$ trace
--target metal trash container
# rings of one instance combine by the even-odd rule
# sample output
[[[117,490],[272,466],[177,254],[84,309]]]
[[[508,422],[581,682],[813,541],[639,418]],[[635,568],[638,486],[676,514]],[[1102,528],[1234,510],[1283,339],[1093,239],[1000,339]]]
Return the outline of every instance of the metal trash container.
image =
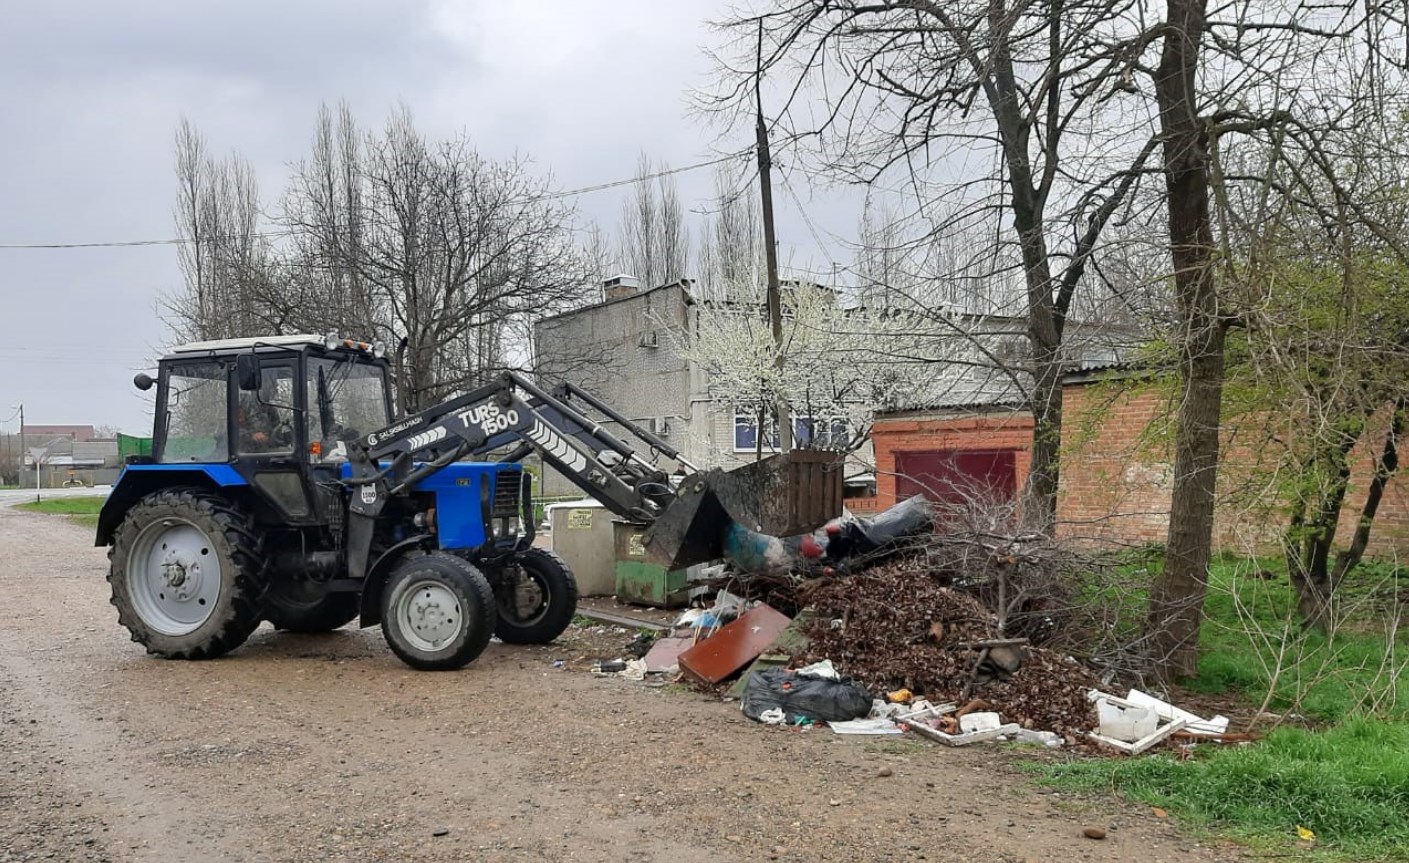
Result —
[[[614,594],[616,583],[613,526],[615,516],[594,499],[546,505],[545,511],[550,529],[550,548],[564,559],[576,578],[579,596],[600,596]]]
[[[650,559],[644,546],[643,537],[646,527],[617,520],[614,524],[615,590],[617,599],[622,602],[664,608],[678,607],[687,604],[689,592],[687,569],[669,570]]]

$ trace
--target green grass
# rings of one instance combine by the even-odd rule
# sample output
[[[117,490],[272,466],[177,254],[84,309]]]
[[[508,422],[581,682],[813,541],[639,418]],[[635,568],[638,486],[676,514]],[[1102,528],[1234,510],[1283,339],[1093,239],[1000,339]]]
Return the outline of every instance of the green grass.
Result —
[[[1170,810],[1186,825],[1230,837],[1279,856],[1309,854],[1296,843],[1298,825],[1317,833],[1316,860],[1409,860],[1409,700],[1399,694],[1409,690],[1409,641],[1386,623],[1401,613],[1394,598],[1407,581],[1394,566],[1367,564],[1350,575],[1339,598],[1343,618],[1331,635],[1302,631],[1295,613],[1295,597],[1280,561],[1225,557],[1213,562],[1200,642],[1199,676],[1185,685],[1194,692],[1233,695],[1253,707],[1290,715],[1293,723],[1276,728],[1265,740],[1243,747],[1200,746],[1192,759],[1181,763],[1166,755],[1068,763],[1040,768],[1046,782],[1075,790],[1115,793]],[[1144,595],[1121,597],[1134,614],[1143,611]],[[1147,557],[1131,565],[1154,573],[1158,564]],[[1253,577],[1264,570],[1274,578]]]
[[[1323,731],[1283,727],[1255,745],[1217,750],[1207,747],[1192,759],[1181,763],[1166,755],[1132,759],[1072,762],[1040,768],[1046,782],[1070,789],[1097,792],[1117,790],[1127,797],[1175,812],[1186,825],[1206,828],[1265,850],[1295,851],[1298,825],[1315,831],[1320,860],[1409,860],[1409,723],[1352,719]]]
[[[17,505],[17,509],[35,512],[66,515],[73,522],[85,527],[96,528],[99,513],[106,498],[99,496],[56,498],[30,502]]]
[[[1409,685],[1409,635],[1399,631],[1391,641],[1388,622],[1397,611],[1388,597],[1398,591],[1400,580],[1397,570],[1372,564],[1352,573],[1340,596],[1344,617],[1331,635],[1301,629],[1296,614],[1292,587],[1272,561],[1221,560],[1213,566],[1200,641],[1199,675],[1188,688],[1204,693],[1239,693],[1257,705],[1266,700],[1269,710],[1294,712],[1322,724],[1362,715],[1409,722],[1409,700],[1399,694]],[[1262,568],[1277,577],[1263,580],[1249,576]]]

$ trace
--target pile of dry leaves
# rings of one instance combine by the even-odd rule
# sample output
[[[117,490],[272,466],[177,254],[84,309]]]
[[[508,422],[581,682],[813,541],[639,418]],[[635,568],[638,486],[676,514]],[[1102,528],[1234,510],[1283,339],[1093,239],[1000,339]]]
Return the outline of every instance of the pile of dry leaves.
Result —
[[[973,683],[982,648],[965,646],[997,637],[996,618],[974,597],[942,585],[938,577],[917,561],[895,561],[849,577],[815,581],[807,586],[806,601],[816,614],[807,627],[808,645],[805,654],[794,658],[800,662],[829,658],[845,674],[868,686],[876,694],[904,687],[933,701],[965,702],[969,697],[984,699],[1009,722],[1074,737],[1094,726],[1095,712],[1084,696],[1097,680],[1077,662],[1050,650],[1028,647],[1021,668],[1005,680]]]

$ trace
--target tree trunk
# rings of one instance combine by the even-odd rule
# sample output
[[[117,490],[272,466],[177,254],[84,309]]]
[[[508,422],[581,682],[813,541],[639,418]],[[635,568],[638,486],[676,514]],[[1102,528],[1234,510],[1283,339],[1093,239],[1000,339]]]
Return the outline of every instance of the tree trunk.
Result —
[[[1062,371],[1058,349],[1039,348],[1041,339],[1030,335],[1030,341],[1037,355],[1034,370],[1034,382],[1029,402],[1033,412],[1033,439],[1028,473],[1021,496],[1021,511],[1025,529],[1049,533],[1055,525],[1058,487],[1063,404]]]
[[[1211,550],[1224,362],[1225,327],[1220,318],[1212,265],[1212,231],[1209,201],[1209,161],[1205,122],[1197,115],[1196,78],[1201,40],[1206,24],[1206,0],[1167,0],[1167,20],[1160,63],[1154,81],[1160,117],[1167,189],[1170,248],[1182,331],[1179,346],[1180,383],[1169,526],[1163,570],[1151,586],[1147,616],[1154,673],[1166,682],[1197,674],[1197,646]]]
[[[1398,462],[1397,446],[1399,437],[1403,435],[1409,398],[1401,396],[1393,405],[1389,428],[1367,492],[1367,497],[1364,504],[1350,545],[1337,556],[1330,578],[1330,585],[1332,592],[1338,587],[1345,575],[1359,563],[1368,545],[1372,525],[1389,479],[1397,470]]]
[[[1289,579],[1296,591],[1299,615],[1304,626],[1325,631],[1328,626],[1332,589],[1329,560],[1350,478],[1349,453],[1360,435],[1349,435],[1313,454],[1313,463],[1303,469],[1313,476],[1321,476],[1320,467],[1329,467],[1329,486],[1320,489],[1316,508],[1308,523],[1305,518],[1305,501],[1301,503],[1300,519],[1294,520],[1289,530],[1289,541],[1299,544],[1299,553],[1289,557]]]

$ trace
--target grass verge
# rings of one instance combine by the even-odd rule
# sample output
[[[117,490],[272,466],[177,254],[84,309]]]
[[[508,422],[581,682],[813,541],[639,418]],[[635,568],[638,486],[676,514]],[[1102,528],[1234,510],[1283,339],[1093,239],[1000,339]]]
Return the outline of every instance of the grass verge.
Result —
[[[1409,699],[1399,697],[1409,684],[1406,633],[1397,628],[1406,592],[1397,566],[1365,564],[1340,588],[1338,623],[1330,634],[1303,631],[1296,616],[1295,597],[1280,561],[1226,557],[1213,562],[1200,639],[1199,676],[1185,687],[1199,693],[1234,695],[1255,708],[1285,715],[1289,721],[1257,744],[1226,749],[1205,744],[1184,761],[1162,754],[1143,758],[1075,761],[1035,768],[1044,782],[1075,791],[1116,793],[1175,813],[1184,825],[1230,838],[1277,857],[1340,861],[1409,861]],[[1298,838],[1298,826],[1315,832],[1314,844]],[[1136,614],[1143,608],[1144,596],[1126,598]],[[1142,576],[1154,577],[1148,559]]]
[[[15,507],[26,511],[66,515],[73,522],[85,527],[96,528],[98,521],[98,515],[106,498],[98,496],[54,498],[20,504]]]
[[[1309,849],[1310,844],[1298,838],[1297,827],[1307,828],[1315,834],[1315,859],[1327,861],[1409,861],[1409,723],[1372,720],[1349,720],[1323,731],[1283,727],[1255,745],[1200,753],[1184,762],[1162,754],[1145,758],[1074,762],[1040,767],[1044,783],[1091,792],[1119,791],[1126,797],[1175,812],[1190,826],[1203,827],[1281,856]]]

